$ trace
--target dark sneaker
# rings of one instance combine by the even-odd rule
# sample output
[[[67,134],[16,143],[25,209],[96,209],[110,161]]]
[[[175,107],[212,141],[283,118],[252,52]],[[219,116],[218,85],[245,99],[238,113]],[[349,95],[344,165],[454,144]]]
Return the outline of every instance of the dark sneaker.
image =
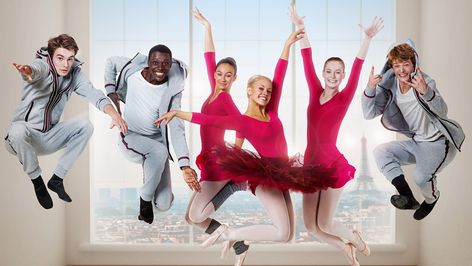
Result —
[[[36,185],[34,185],[34,188],[37,199],[42,207],[46,209],[49,209],[53,207],[53,202],[51,196],[50,196],[44,183],[41,178],[41,181]]]
[[[420,207],[415,212],[413,216],[414,216],[414,219],[419,220],[421,220],[427,216],[431,212],[435,205],[437,201],[436,199],[436,201],[430,204],[429,204],[424,201],[422,202]]]
[[[72,202],[72,200],[66,192],[63,183],[63,179],[54,175],[53,176],[48,182],[48,188],[56,193],[57,193],[59,198],[66,202]]]
[[[138,216],[138,220],[141,220],[149,224],[152,224],[154,218],[153,209],[151,201],[144,201],[141,197],[140,199],[140,213]]]
[[[420,206],[419,202],[413,197],[408,196],[404,195],[392,195],[390,201],[393,206],[399,209],[404,210],[415,210],[419,208]]]

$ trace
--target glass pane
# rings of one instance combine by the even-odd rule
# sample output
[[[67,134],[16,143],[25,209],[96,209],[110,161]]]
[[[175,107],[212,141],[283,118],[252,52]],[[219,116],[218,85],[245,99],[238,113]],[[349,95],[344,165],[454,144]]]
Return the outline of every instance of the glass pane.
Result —
[[[246,41],[259,39],[260,22],[259,13],[259,0],[226,0],[226,30],[225,39],[230,40],[241,40]]]
[[[124,36],[124,30],[121,23],[116,23],[124,20],[124,0],[92,0],[91,3],[91,19],[92,21],[91,26],[92,38],[97,41],[100,40],[123,40]]]
[[[327,6],[328,1],[324,0],[297,0],[296,5],[297,11],[300,16],[306,16],[304,20],[305,25],[305,29],[310,39],[317,40],[327,40],[327,32],[328,27],[327,25],[328,21]]]
[[[132,57],[137,51],[147,55],[150,48],[159,43],[167,45],[172,51],[174,57],[182,60],[189,65],[190,77],[183,95],[182,110],[199,111],[210,90],[203,56],[204,32],[201,24],[189,16],[189,3],[198,7],[211,23],[216,47],[216,60],[229,56],[234,57],[238,65],[238,76],[231,91],[234,102],[243,113],[247,107],[246,84],[249,77],[255,74],[262,74],[271,78],[285,40],[293,27],[286,13],[290,1],[254,0],[227,0],[223,1],[203,0],[188,1],[184,0],[168,1],[164,0],[93,0],[91,16],[92,24],[92,79],[97,88],[103,88],[103,70],[106,58],[117,55]],[[317,73],[323,85],[322,70],[324,61],[331,56],[338,56],[345,60],[346,68],[346,79],[341,85],[341,90],[345,85],[352,63],[358,51],[362,36],[357,24],[362,23],[367,27],[375,15],[385,18],[385,28],[372,42],[360,78],[356,94],[340,130],[337,144],[340,150],[357,169],[357,177],[346,186],[336,213],[336,219],[348,227],[361,229],[369,242],[380,243],[392,243],[394,239],[394,209],[388,204],[392,188],[376,167],[372,154],[373,147],[395,138],[393,133],[383,130],[378,119],[366,121],[362,117],[360,101],[371,65],[375,65],[376,73],[383,67],[386,53],[394,39],[394,0],[297,0],[298,14],[306,16],[305,23],[313,51],[313,59]],[[177,164],[171,163],[175,201],[173,207],[150,225],[137,221],[136,217],[139,211],[139,189],[142,183],[142,166],[129,162],[116,150],[117,132],[108,129],[109,118],[93,110],[92,116],[95,127],[91,148],[91,172],[93,179],[93,205],[92,224],[94,241],[102,243],[200,243],[205,237],[203,231],[187,225],[183,219],[190,193],[183,181]],[[306,111],[308,103],[308,91],[298,43],[291,56],[284,84],[279,114],[284,126],[290,154],[303,153],[306,147]],[[251,193],[236,193],[218,211],[213,217],[234,227],[271,222],[264,209]],[[307,232],[303,223],[302,194],[292,193],[296,217],[295,242],[315,242],[316,238]],[[201,149],[199,126],[186,123],[186,135],[192,162]],[[228,131],[225,136],[226,141],[233,142],[235,133]],[[243,148],[255,150],[246,140]]]
[[[328,17],[327,27],[328,33],[328,38],[331,40],[358,40],[360,37],[360,31],[358,25],[360,18],[360,0],[330,0],[327,7]]]
[[[157,4],[156,0],[125,0],[125,9],[124,22],[125,40],[143,41],[152,40],[156,39],[157,33],[157,18],[156,16]]]
[[[158,34],[159,40],[184,41],[188,42],[189,38],[189,4],[187,0],[175,0],[171,1],[165,0],[158,0],[158,10],[157,14],[158,24]]]

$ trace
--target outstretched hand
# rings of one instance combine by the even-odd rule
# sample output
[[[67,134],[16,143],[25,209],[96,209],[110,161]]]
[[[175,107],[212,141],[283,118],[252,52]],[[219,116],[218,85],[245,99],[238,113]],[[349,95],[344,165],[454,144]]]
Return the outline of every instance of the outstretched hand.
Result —
[[[195,19],[197,20],[206,27],[209,26],[210,26],[210,22],[206,19],[197,7],[196,6],[193,10],[193,14]]]
[[[367,38],[372,38],[384,27],[383,22],[384,22],[383,18],[375,16],[370,26],[366,28],[362,25],[360,24],[358,24],[365,34]]]
[[[175,110],[171,110],[154,121],[155,126],[158,127],[159,127],[162,122],[165,127],[176,115],[176,111]]]
[[[112,120],[111,122],[110,129],[111,129],[116,126],[123,134],[126,134],[128,131],[128,127],[126,121],[117,113],[119,115],[115,115],[111,116]]]
[[[289,16],[293,24],[298,27],[303,27],[304,25],[304,20],[305,16],[301,17],[297,14],[296,8],[294,4],[290,4],[288,12],[289,12]]]
[[[197,179],[197,174],[195,170],[190,167],[186,166],[188,167],[183,167],[182,170],[184,180],[192,191],[196,191],[199,192],[201,191],[201,187]]]
[[[32,81],[32,70],[30,66],[26,65],[18,65],[20,64],[13,63],[14,66],[19,72],[22,76],[24,78],[28,80],[28,81]]]
[[[408,85],[412,87],[419,92],[419,93],[424,94],[427,92],[428,88],[425,80],[419,67],[418,67],[416,71],[416,75],[411,79],[411,82],[406,82]]]
[[[379,84],[382,79],[382,76],[379,74],[374,74],[374,66],[372,66],[371,69],[367,86],[372,89],[375,89],[378,84]]]

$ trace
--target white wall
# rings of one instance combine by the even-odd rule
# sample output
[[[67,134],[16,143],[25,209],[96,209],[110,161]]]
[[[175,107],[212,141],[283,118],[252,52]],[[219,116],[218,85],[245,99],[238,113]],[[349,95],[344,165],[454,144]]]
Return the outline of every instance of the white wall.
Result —
[[[53,209],[47,210],[43,209],[36,200],[32,184],[27,175],[23,172],[18,160],[4,149],[2,144],[0,150],[1,178],[0,208],[1,212],[0,225],[0,266],[63,266],[65,261],[65,210],[63,202],[53,195],[54,205]],[[15,1],[0,0],[0,24],[1,42],[0,57],[1,69],[0,74],[2,97],[2,102],[0,106],[0,131],[3,140],[9,125],[11,115],[19,103],[22,81],[11,63],[16,62],[22,64],[30,63],[34,56],[37,49],[46,45],[48,38],[62,33],[64,29],[64,3],[60,0],[36,1],[21,0]],[[43,172],[43,179],[48,180],[55,166],[57,155],[47,157],[43,157],[41,161]]]
[[[472,155],[472,144],[471,140],[472,128],[472,107],[471,103],[472,95],[472,89],[469,81],[472,58],[472,32],[470,28],[471,22],[472,2],[468,0],[453,0],[449,1],[435,0],[421,0],[421,9],[420,57],[424,71],[434,78],[442,95],[448,103],[450,117],[460,122],[466,134],[466,140],[462,148],[463,152],[459,153],[454,161],[439,176],[439,187],[441,191],[441,196],[433,213],[422,222],[420,234],[421,266],[472,266],[472,213],[470,205],[470,193],[472,186],[472,174],[470,168],[470,159]]]
[[[53,194],[54,209],[46,211],[37,203],[31,184],[15,157],[8,154],[4,148],[0,148],[2,180],[0,199],[1,216],[0,221],[0,266],[15,265],[61,266],[67,263],[103,262],[113,260],[117,253],[109,252],[101,255],[80,250],[80,245],[89,239],[89,212],[81,206],[89,206],[89,164],[86,150],[67,177],[66,185],[74,201],[66,205]],[[471,132],[472,122],[469,116],[472,112],[470,102],[472,92],[465,80],[471,59],[472,31],[465,28],[472,23],[469,15],[472,5],[468,0],[443,1],[439,0],[397,0],[397,40],[412,37],[417,41],[423,70],[437,80],[438,87],[449,106],[449,115],[461,123],[466,133]],[[89,63],[89,22],[88,1],[52,0],[38,2],[25,0],[14,1],[0,0],[0,31],[2,38],[0,53],[2,89],[3,93],[0,120],[0,132],[6,132],[11,114],[18,104],[21,82],[13,67],[9,67],[12,62],[27,63],[33,58],[35,50],[46,43],[47,39],[65,31],[75,37],[80,47],[79,58]],[[402,228],[406,233],[419,236],[405,240],[411,249],[393,260],[388,256],[388,263],[408,264],[419,264],[423,266],[449,265],[453,266],[472,265],[472,245],[468,243],[472,233],[472,214],[465,198],[472,183],[471,174],[466,166],[472,152],[472,145],[468,139],[456,159],[440,176],[441,198],[434,212],[422,222],[411,221],[408,228]],[[87,103],[76,96],[66,109],[66,117],[86,113]],[[42,158],[41,163],[46,181],[54,168],[57,155]],[[126,252],[127,262],[136,261],[137,257],[152,257],[152,250],[141,252]],[[409,221],[411,214],[400,213],[396,221]],[[86,62],[84,70],[89,70]]]

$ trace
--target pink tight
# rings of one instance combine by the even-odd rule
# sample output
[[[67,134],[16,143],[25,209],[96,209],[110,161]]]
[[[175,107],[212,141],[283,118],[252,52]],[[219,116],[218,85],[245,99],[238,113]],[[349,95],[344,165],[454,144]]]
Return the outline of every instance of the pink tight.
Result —
[[[261,225],[253,225],[229,230],[229,232],[222,235],[223,240],[233,240],[238,241],[242,240],[255,241],[267,241],[286,242],[292,239],[294,234],[294,214],[293,207],[289,192],[282,192],[278,189],[258,186],[255,192],[256,196],[263,205],[272,221],[272,225],[259,224]]]
[[[309,194],[303,194],[303,214],[304,222],[308,232],[313,233],[316,237],[316,238],[329,244],[340,250],[344,250],[345,245],[344,239],[355,244],[357,239],[353,232],[347,229],[343,224],[333,220],[338,203],[343,190],[342,188],[339,189],[329,189]]]
[[[201,187],[201,192],[195,192],[190,199],[186,214],[186,219],[188,223],[198,227],[204,230],[207,229],[212,219],[208,217],[215,212],[215,208],[211,200],[230,180],[225,180],[223,181],[203,181],[200,183]]]

